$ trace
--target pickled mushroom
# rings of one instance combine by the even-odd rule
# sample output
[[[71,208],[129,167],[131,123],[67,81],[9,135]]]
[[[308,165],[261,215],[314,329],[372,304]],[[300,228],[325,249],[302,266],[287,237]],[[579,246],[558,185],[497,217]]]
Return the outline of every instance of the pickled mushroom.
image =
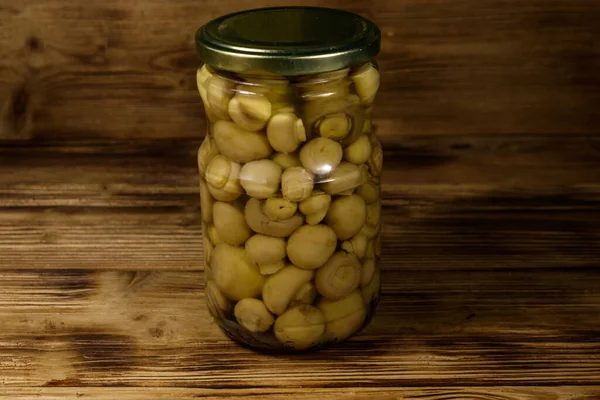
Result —
[[[335,251],[337,243],[337,238],[333,229],[328,226],[319,224],[320,225],[304,225],[295,231],[289,238],[287,244],[287,254],[290,261],[295,265],[303,269],[316,269],[322,266],[331,256]]]
[[[350,122],[350,128],[347,134],[343,137],[335,136],[339,140],[344,144],[349,144],[354,142],[361,134],[364,123],[364,118],[363,111],[360,105],[360,99],[354,95],[350,95],[343,98],[326,99],[313,101],[306,104],[304,112],[304,126],[307,132],[307,137],[312,138],[314,132],[320,132],[319,126],[329,118],[336,116],[332,123],[346,125],[341,115],[345,115]],[[342,129],[337,124],[334,132],[338,132]],[[330,132],[330,128],[324,128],[324,132]]]
[[[294,153],[288,153],[290,154],[282,153],[277,152],[271,158],[272,160],[281,166],[284,170],[291,167],[297,167],[301,166],[301,163],[298,154]]]
[[[218,150],[214,142],[209,135],[206,135],[203,140],[198,150],[197,157],[197,161],[200,174],[202,178],[205,174],[207,166],[214,156],[218,155]]]
[[[230,80],[217,75],[213,75],[206,80],[207,101],[211,110],[218,119],[225,120],[231,120],[228,109],[229,109],[229,103],[234,94],[235,83]]]
[[[330,300],[323,298],[317,303],[317,307],[321,310],[325,318],[326,324],[323,341],[342,341],[348,338],[359,330],[362,326],[366,318],[367,310],[360,291],[356,290],[349,295],[339,300]]]
[[[290,264],[274,274],[269,276],[265,282],[262,291],[262,297],[268,309],[273,313],[277,315],[283,314],[296,294],[304,285],[312,280],[315,274],[314,271],[306,270],[298,268]]]
[[[363,183],[365,179],[360,167],[351,163],[342,162],[335,171],[326,178],[322,180],[320,186],[326,192],[332,195],[341,194],[347,191],[355,189]]]
[[[212,136],[217,147],[220,153],[232,160],[236,162],[242,163],[269,158],[273,151],[265,135],[259,132],[249,131],[239,127],[234,122],[221,120],[212,124]]]
[[[282,187],[281,187],[283,198],[290,201],[299,202],[309,197],[312,192],[314,185],[314,175],[302,167],[291,167],[283,171],[282,178]]]
[[[357,257],[353,254],[340,251],[334,254],[322,267],[318,269],[315,280],[316,287],[319,293],[325,298],[331,300],[338,300],[347,296],[359,287],[362,276],[361,265]]]
[[[291,201],[278,197],[270,197],[264,201],[262,208],[264,214],[268,216],[272,220],[279,221],[288,219],[295,215],[298,209],[298,203]]]
[[[244,298],[237,303],[234,309],[234,315],[239,324],[249,331],[252,332],[265,332],[270,329],[274,322],[274,317],[268,310],[263,302],[260,300],[252,298]]]
[[[346,196],[340,197],[333,201],[330,206],[325,219],[328,225],[333,229],[340,240],[345,240],[349,239],[361,231],[367,216],[367,208],[363,199],[357,195]]]
[[[286,257],[286,243],[285,239],[259,234],[255,234],[246,241],[245,246],[247,253],[252,261],[257,264],[272,264],[280,261]]]
[[[214,226],[218,233],[220,238],[226,243],[235,246],[244,244],[246,240],[250,237],[252,233],[246,222],[244,213],[233,205],[225,202],[216,202],[213,206],[213,214]]]
[[[206,179],[209,192],[215,199],[226,202],[235,200],[244,191],[239,182],[239,175],[241,168],[239,164],[222,155],[215,155],[207,166],[205,179]]]
[[[302,213],[306,216],[306,222],[310,225],[315,225],[321,222],[325,217],[331,203],[331,196],[323,193],[319,193],[312,196],[306,199],[299,203],[299,208]]]
[[[372,154],[372,148],[370,140],[367,135],[361,135],[355,142],[349,145],[345,148],[343,152],[344,156],[344,160],[356,164],[362,164],[367,162],[370,158]]]
[[[374,272],[373,276],[370,282],[366,286],[362,287],[361,291],[361,295],[363,300],[365,304],[369,304],[377,300],[379,296],[380,290],[380,271],[377,267]]]
[[[281,181],[282,169],[278,164],[271,160],[267,159],[252,161],[247,163],[241,168],[239,176],[241,185],[249,196],[261,199],[266,199],[275,194],[279,189]]]
[[[301,143],[306,141],[307,138],[303,121],[293,113],[289,112],[282,112],[273,116],[269,121],[267,128],[267,137],[270,144],[276,151],[286,154],[293,152],[298,148]]]
[[[304,145],[300,151],[300,160],[304,168],[316,175],[328,174],[332,172],[337,168],[341,161],[343,156],[343,150],[340,144],[328,138],[319,137],[311,140],[311,141]]]
[[[265,96],[258,94],[241,91],[239,86],[238,91],[229,102],[228,109],[231,119],[240,127],[249,131],[258,131],[262,129],[266,126],[267,122],[271,116],[272,109],[271,104]]]
[[[276,337],[279,341],[287,346],[297,350],[302,350],[316,345],[325,331],[325,318],[323,314],[319,309],[309,305],[300,305],[290,309],[276,319],[274,326],[274,332]]]
[[[238,301],[244,298],[253,297],[257,297],[261,294],[265,278],[261,273],[257,265],[252,262],[243,248],[232,246],[226,243],[222,243],[215,246],[211,255],[211,268],[213,272],[214,281],[220,291],[231,300]]]
[[[359,96],[363,105],[372,105],[379,88],[380,82],[380,75],[378,70],[370,63],[368,63],[361,67],[354,73],[351,76],[356,92]]]
[[[246,203],[245,210],[245,218],[248,225],[254,232],[262,234],[281,238],[290,236],[295,231],[304,223],[304,218],[298,213],[286,220],[273,220],[263,213],[261,201],[257,199],[252,198]]]

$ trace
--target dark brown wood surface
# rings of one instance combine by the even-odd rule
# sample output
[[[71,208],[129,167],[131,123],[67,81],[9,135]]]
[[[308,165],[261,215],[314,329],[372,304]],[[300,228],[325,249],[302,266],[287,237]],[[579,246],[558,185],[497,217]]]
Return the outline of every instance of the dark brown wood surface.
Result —
[[[384,197],[383,298],[372,325],[343,346],[301,356],[264,356],[233,344],[212,324],[204,305],[201,231],[196,154],[206,125],[195,83],[194,29],[215,16],[244,8],[293,3],[279,1],[53,0],[0,1],[0,400],[118,399],[133,400],[219,399],[241,397],[253,400],[365,399],[484,400],[600,400],[600,102],[600,3],[596,0],[370,0],[302,2],[345,8],[369,17],[382,27],[384,38],[380,61],[383,83],[374,116],[385,147]]]
[[[400,272],[387,269],[383,276],[385,298],[372,325],[352,340],[339,347],[312,354],[289,356],[262,355],[236,346],[222,335],[205,310],[201,272],[157,271],[139,277],[129,271],[3,271],[0,275],[3,289],[1,297],[0,374],[4,386],[44,387],[49,386],[150,386],[272,390],[284,388],[335,389],[417,387],[424,388],[452,386],[475,388],[484,393],[487,386],[555,386],[600,385],[600,366],[598,334],[600,322],[597,317],[600,298],[597,281],[598,272],[590,269],[556,270],[527,270],[515,272],[463,271],[448,272],[412,271]]]
[[[142,390],[135,388],[84,388],[56,388],[8,390],[4,396],[0,392],[0,399],[23,400],[37,399],[42,400],[86,399],[99,400],[113,399],[144,400],[187,400],[194,399],[221,400],[225,398],[241,398],[249,400],[275,399],[286,400],[310,400],[314,399],[335,400],[461,400],[469,399],[488,400],[598,400],[599,386],[562,386],[548,389],[525,387],[470,388],[458,387],[450,387],[427,389],[411,387],[375,389],[371,388],[366,389],[360,388],[343,391],[338,389],[279,389],[275,390],[255,389],[242,390],[228,389],[146,388]]]
[[[201,237],[195,153],[198,140],[95,141],[3,145],[0,154],[0,398],[21,400],[31,398],[158,399],[247,397],[253,399],[460,399],[513,400],[600,399],[600,150],[594,138],[579,136],[479,136],[401,137],[385,139],[383,299],[373,324],[345,345],[316,353],[291,357],[266,356],[241,348],[228,340],[211,321],[204,305]]]
[[[596,266],[600,255],[600,139],[589,137],[543,136],[475,136],[425,138],[399,136],[385,140],[385,169],[383,177],[386,257],[384,267],[406,270],[491,269],[578,267]],[[0,264],[8,268],[159,269],[196,270],[202,257],[196,154],[200,141],[137,140],[133,141],[28,143],[4,144],[0,153]]]
[[[242,1],[238,0],[206,1],[188,0],[89,0],[82,2],[71,0],[0,0],[0,138],[34,138],[38,139],[75,138],[198,138],[205,128],[200,98],[195,88],[195,70],[199,63],[194,53],[193,34],[198,27],[218,15],[246,8],[287,4],[323,5],[344,8],[367,16],[380,25],[383,33],[382,53],[378,59],[383,73],[383,84],[375,114],[379,119],[382,135],[413,134],[596,134],[600,123],[600,3],[596,0],[370,0],[289,2],[269,0]]]

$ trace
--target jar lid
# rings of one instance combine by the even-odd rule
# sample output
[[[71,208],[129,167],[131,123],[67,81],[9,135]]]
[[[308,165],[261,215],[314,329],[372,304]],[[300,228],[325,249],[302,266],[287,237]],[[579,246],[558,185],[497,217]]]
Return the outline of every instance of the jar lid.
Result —
[[[381,33],[376,24],[356,14],[342,10],[318,7],[298,6],[288,6],[254,9],[225,15],[209,22],[196,31],[196,49],[201,61],[215,68],[237,73],[268,73],[280,75],[299,75],[328,72],[366,63],[377,55],[380,49]]]

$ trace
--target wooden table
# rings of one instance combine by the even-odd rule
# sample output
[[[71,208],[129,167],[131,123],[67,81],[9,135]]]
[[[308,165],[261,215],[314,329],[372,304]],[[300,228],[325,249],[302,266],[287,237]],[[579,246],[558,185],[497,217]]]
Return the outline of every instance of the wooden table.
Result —
[[[350,0],[310,0],[302,4],[341,6],[371,18],[381,26],[384,38],[379,64],[384,75],[375,115],[385,150],[383,258],[383,297],[373,324],[345,345],[311,354],[291,356],[260,355],[230,342],[211,321],[204,305],[201,231],[196,154],[205,124],[194,80],[197,63],[191,43],[194,29],[213,17],[250,6],[245,1],[149,0],[26,0],[0,0],[0,400],[56,400],[71,399],[166,400],[244,398],[250,400],[359,400],[374,399],[465,400],[600,400],[600,77],[600,6],[597,0]],[[284,2],[255,0],[251,6],[271,6]]]
[[[257,354],[229,342],[210,319],[204,305],[201,234],[195,154],[199,141],[163,141],[28,145],[6,144],[0,150],[0,251],[3,269],[0,275],[0,399],[47,399],[90,398],[149,399],[224,398],[238,394],[253,399],[285,398],[294,399],[600,399],[600,146],[588,138],[503,138],[465,137],[400,138],[386,141],[384,186],[383,299],[372,326],[344,346],[308,355],[278,357]]]

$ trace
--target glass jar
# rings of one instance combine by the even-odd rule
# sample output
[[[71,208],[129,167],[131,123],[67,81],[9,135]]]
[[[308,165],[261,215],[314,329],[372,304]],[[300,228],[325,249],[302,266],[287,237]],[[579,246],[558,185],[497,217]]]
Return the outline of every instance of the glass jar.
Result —
[[[235,341],[254,348],[279,351],[301,351],[343,341],[362,330],[372,318],[380,294],[381,190],[382,149],[371,124],[372,107],[379,85],[379,69],[373,58],[379,53],[380,31],[373,23],[355,14],[339,10],[313,7],[279,7],[245,11],[218,18],[199,29],[196,35],[197,52],[204,64],[197,70],[197,83],[208,121],[208,130],[198,152],[207,303],[211,314],[224,332]]]

